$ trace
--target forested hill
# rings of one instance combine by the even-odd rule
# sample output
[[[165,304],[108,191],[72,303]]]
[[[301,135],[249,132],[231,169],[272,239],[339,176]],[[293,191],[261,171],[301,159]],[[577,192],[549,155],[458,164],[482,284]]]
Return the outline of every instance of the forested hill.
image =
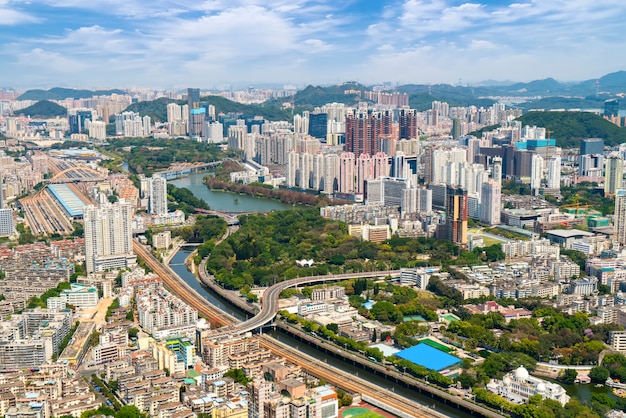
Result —
[[[49,90],[44,90],[38,89],[28,90],[18,97],[18,100],[62,100],[68,98],[90,98],[94,96],[104,96],[114,94],[125,94],[125,92],[119,89],[105,90],[98,90],[94,91],[90,90],[82,90],[56,87]]]
[[[64,107],[52,102],[46,100],[42,100],[26,108],[18,110],[16,114],[21,114],[35,118],[46,118],[63,117],[67,116],[67,109]]]
[[[202,103],[210,104],[216,107],[216,114],[222,112],[226,114],[231,112],[238,113],[251,117],[258,116],[262,116],[268,120],[277,121],[281,120],[288,121],[292,119],[291,111],[283,109],[279,103],[273,103],[254,105],[243,104],[232,101],[220,96],[211,96],[201,97]],[[174,102],[180,105],[186,104],[186,101],[177,101],[165,98],[160,98],[152,101],[145,101],[131,104],[125,110],[139,113],[142,116],[148,115],[154,120],[161,122],[167,121],[167,104]]]
[[[606,145],[613,146],[626,142],[626,128],[619,127],[600,116],[587,112],[558,112],[528,112],[517,119],[525,125],[543,127],[550,131],[550,137],[555,138],[558,146],[564,148],[574,148],[578,147],[581,139],[588,138],[603,138]]]

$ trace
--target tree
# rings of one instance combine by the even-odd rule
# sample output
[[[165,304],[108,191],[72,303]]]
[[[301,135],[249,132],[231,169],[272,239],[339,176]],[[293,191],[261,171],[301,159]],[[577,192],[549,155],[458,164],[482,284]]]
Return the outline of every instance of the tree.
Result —
[[[139,329],[133,327],[128,329],[128,334],[129,338],[136,338],[138,334],[139,330]]]
[[[339,331],[339,327],[338,324],[334,323],[329,323],[331,324],[326,325],[326,328],[331,331],[335,333],[336,335]]]
[[[144,417],[144,416],[136,406],[132,405],[124,405],[120,410],[115,413],[115,418],[140,418]]]
[[[567,369],[563,371],[563,372],[559,377],[560,381],[566,384],[573,384],[577,377],[578,377],[578,372],[577,374],[576,370],[571,369]]]
[[[589,375],[590,378],[593,383],[602,383],[606,382],[607,378],[609,378],[610,373],[608,369],[604,367],[600,366],[596,366],[591,369]]]

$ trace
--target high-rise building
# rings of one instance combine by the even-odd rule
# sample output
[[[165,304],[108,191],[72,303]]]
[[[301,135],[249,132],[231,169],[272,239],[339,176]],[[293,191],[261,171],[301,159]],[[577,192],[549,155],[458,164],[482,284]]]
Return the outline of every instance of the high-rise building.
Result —
[[[82,109],[74,109],[70,111],[68,116],[69,132],[71,134],[78,134],[87,133],[88,127],[89,122],[93,120],[93,114],[91,110]]]
[[[538,195],[541,187],[541,183],[543,178],[543,165],[544,161],[542,156],[538,154],[533,154],[531,164],[531,187],[533,195]]]
[[[456,140],[460,138],[461,136],[461,120],[458,118],[454,118],[452,121],[452,125],[451,134],[452,138]]]
[[[623,179],[624,163],[622,156],[616,153],[610,155],[607,159],[605,165],[604,188],[604,192],[605,196],[613,196],[617,190],[622,188]]]
[[[406,139],[404,140],[416,139],[420,136],[418,135],[417,120],[417,112],[412,109],[400,109],[398,120],[399,130],[399,139]]]
[[[381,136],[392,134],[392,115],[390,111],[374,112],[370,110],[355,110],[346,114],[346,131],[345,136],[346,138],[345,151],[354,153],[356,156],[364,153],[372,155],[381,150],[379,142]]]
[[[626,189],[619,189],[616,191],[615,200],[614,222],[615,228],[615,240],[622,245],[626,245]]]
[[[616,99],[610,99],[605,101],[604,104],[604,109],[603,116],[607,118],[611,118],[616,117],[619,115],[619,99],[615,98]]]
[[[84,211],[84,226],[86,266],[87,274],[117,268],[125,268],[136,264],[136,259],[132,247],[132,235],[131,222],[134,215],[134,210],[131,204],[121,201],[114,204],[102,204],[98,206],[85,206]]]
[[[604,151],[604,143],[603,139],[597,138],[590,138],[581,140],[580,146],[580,150],[579,155],[586,155],[593,154],[602,155]]]
[[[467,234],[468,212],[468,196],[467,191],[461,188],[449,186],[446,189],[446,227],[447,239],[459,245],[467,245],[468,241]]]
[[[490,180],[482,184],[481,197],[481,202],[480,221],[491,225],[500,224],[501,200],[501,185],[494,180]]]
[[[325,141],[326,139],[328,127],[328,118],[326,113],[311,113],[309,115],[308,134],[318,139]]]
[[[349,194],[354,193],[355,167],[355,157],[353,153],[345,152],[340,155],[339,161],[339,193],[347,193]]]
[[[149,182],[150,188],[148,206],[149,213],[152,214],[164,215],[168,213],[167,198],[167,179],[157,176],[151,178]]]
[[[549,161],[548,170],[547,189],[560,189],[561,169],[561,156],[554,156]]]
[[[495,181],[501,184],[502,180],[503,169],[502,166],[502,158],[500,157],[494,157],[492,161],[492,167],[491,178]]]

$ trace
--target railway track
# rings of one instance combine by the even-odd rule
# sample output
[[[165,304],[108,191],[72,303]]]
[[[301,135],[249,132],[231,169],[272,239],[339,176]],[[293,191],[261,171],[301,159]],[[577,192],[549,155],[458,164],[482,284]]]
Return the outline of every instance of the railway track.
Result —
[[[350,392],[364,394],[385,404],[390,405],[410,417],[447,417],[437,411],[348,373],[344,372],[321,361],[267,336],[259,335],[260,344],[274,353],[299,366],[304,370],[337,386]],[[210,304],[200,295],[182,280],[168,267],[159,262],[146,247],[134,240],[133,249],[137,256],[143,260],[153,272],[161,278],[170,291],[194,308],[198,310],[199,314],[222,326],[230,326],[240,323],[237,319]],[[503,417],[499,414],[475,404],[466,404],[479,416],[494,418]],[[456,404],[465,401],[440,390],[437,390],[438,395]]]

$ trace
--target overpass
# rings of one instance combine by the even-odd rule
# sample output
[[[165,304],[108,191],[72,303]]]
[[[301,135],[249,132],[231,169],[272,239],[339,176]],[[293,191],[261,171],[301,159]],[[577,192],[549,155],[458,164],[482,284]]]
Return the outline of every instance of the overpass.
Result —
[[[228,332],[236,332],[243,333],[255,330],[264,326],[272,321],[278,312],[278,302],[280,293],[284,290],[291,287],[314,283],[321,283],[329,281],[336,281],[346,279],[380,277],[400,277],[400,270],[386,270],[384,271],[379,271],[356,273],[334,274],[325,275],[309,276],[294,279],[281,282],[267,288],[262,297],[262,305],[261,309],[257,315],[243,322],[225,328],[223,331]]]

